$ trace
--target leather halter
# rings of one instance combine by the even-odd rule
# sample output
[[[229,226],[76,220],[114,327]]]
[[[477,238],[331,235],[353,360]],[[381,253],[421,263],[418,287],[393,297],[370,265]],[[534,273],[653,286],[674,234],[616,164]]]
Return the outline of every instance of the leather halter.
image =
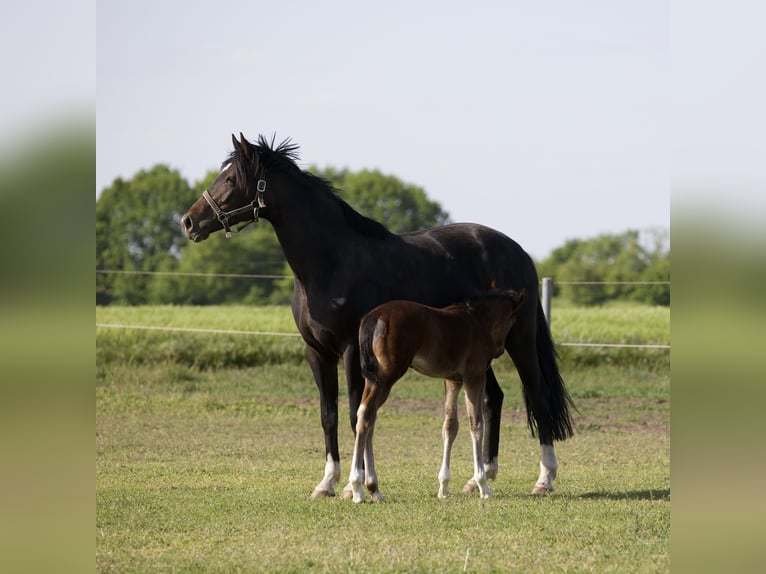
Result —
[[[238,232],[251,223],[257,223],[259,219],[259,209],[266,207],[264,199],[264,195],[266,187],[265,172],[259,160],[256,170],[256,177],[260,173],[260,178],[257,179],[256,188],[256,197],[251,203],[242,207],[227,211],[222,210],[210,194],[208,190],[205,190],[202,195],[209,205],[223,226],[226,233],[226,238],[230,238],[232,234],[229,223],[229,218],[243,213],[252,212],[252,217],[236,229]]]

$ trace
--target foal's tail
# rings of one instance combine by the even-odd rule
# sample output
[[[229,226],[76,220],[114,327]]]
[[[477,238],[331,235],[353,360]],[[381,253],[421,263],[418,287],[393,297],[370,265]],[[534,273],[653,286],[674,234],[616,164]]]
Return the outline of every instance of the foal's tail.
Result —
[[[381,329],[385,329],[385,324],[378,320],[378,316],[368,315],[362,319],[359,330],[359,338],[361,369],[362,376],[372,383],[378,383],[379,369],[380,366],[372,348],[374,338],[378,330],[378,324],[381,323]]]
[[[540,392],[540,398],[547,403],[553,440],[562,441],[574,435],[574,428],[570,413],[570,408],[577,410],[566,388],[557,364],[558,357],[541,304],[538,301],[537,310],[536,349],[542,378]],[[524,396],[527,407],[528,423],[534,434],[536,423],[531,398],[527,394],[527,389],[525,385],[524,390]]]

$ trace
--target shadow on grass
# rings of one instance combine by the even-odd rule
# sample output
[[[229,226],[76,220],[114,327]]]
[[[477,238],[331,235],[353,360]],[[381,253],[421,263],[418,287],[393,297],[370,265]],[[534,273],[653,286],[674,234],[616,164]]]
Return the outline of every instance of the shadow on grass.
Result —
[[[648,490],[621,492],[592,492],[579,495],[575,498],[586,499],[613,500],[670,500],[670,489],[650,489]]]

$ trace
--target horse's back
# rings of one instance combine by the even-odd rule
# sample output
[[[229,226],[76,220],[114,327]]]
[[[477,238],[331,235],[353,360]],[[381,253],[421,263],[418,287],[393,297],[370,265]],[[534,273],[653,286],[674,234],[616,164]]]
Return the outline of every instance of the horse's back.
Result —
[[[426,253],[428,257],[441,260],[444,273],[457,279],[471,281],[475,290],[500,289],[516,289],[527,288],[528,293],[537,293],[537,274],[532,259],[517,242],[501,232],[480,224],[470,223],[456,223],[400,235],[402,241]]]

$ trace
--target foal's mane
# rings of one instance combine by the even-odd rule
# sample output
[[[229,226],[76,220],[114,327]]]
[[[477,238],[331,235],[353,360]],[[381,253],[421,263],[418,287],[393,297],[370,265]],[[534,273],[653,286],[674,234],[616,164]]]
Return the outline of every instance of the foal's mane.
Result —
[[[288,137],[276,145],[276,136],[273,134],[270,141],[260,133],[257,143],[253,144],[243,139],[243,145],[249,146],[251,150],[255,152],[258,161],[267,170],[274,169],[290,176],[316,193],[323,194],[342,209],[345,221],[353,229],[365,235],[378,238],[388,237],[392,234],[382,224],[359,213],[340,197],[340,190],[336,189],[329,180],[301,168],[296,163],[299,159],[299,146]],[[253,174],[257,164],[252,164],[243,156],[239,150],[235,149],[226,161],[235,164],[238,179],[247,182]]]
[[[474,303],[491,300],[514,300],[518,297],[519,293],[513,290],[506,290],[492,289],[494,290],[480,291],[475,292],[467,299],[456,304],[470,307]]]

